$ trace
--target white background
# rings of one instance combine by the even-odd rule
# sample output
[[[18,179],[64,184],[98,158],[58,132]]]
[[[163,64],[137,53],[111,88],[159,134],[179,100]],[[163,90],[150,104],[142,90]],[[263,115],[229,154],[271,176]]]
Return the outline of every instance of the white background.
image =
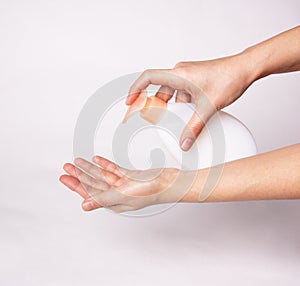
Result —
[[[33,1],[0,0],[0,105],[1,139],[0,262],[0,286],[49,285],[223,285],[299,285],[300,255],[300,201],[256,202],[180,205],[160,215],[139,219],[120,216],[103,210],[85,214],[80,208],[81,199],[57,182],[63,163],[72,160],[72,136],[78,114],[88,97],[103,84],[121,75],[151,68],[167,68],[182,60],[199,60],[215,58],[238,52],[255,43],[299,24],[300,1],[272,1],[188,1],[65,1]],[[268,77],[254,84],[239,101],[227,109],[245,123],[254,134],[260,152],[299,142],[300,138],[299,126],[300,88],[299,73]]]

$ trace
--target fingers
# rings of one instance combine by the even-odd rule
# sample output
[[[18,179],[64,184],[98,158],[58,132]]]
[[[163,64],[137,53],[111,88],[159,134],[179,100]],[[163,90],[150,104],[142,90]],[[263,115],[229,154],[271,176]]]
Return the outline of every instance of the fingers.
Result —
[[[75,166],[69,163],[66,163],[65,165],[64,163],[63,170],[69,174],[70,175],[74,177],[76,177]]]
[[[132,97],[132,102],[126,113],[122,122],[125,123],[130,116],[134,113],[139,111],[145,106],[147,99],[147,91],[145,90],[139,92],[134,94],[134,97]]]
[[[109,171],[102,169],[87,161],[81,158],[76,158],[74,161],[78,167],[79,167],[87,173],[89,174],[98,180],[101,180],[107,183],[107,184],[115,186],[120,180],[120,176],[117,175]]]
[[[172,98],[175,91],[173,88],[166,86],[161,86],[155,95],[157,97],[161,99],[166,102],[167,102]]]
[[[175,102],[177,102],[186,103],[191,102],[191,95],[181,90],[177,90],[176,95]]]
[[[91,198],[85,199],[82,204],[82,208],[87,211],[88,211],[101,207],[109,208],[113,206],[120,205],[124,200],[124,195],[118,191],[111,189],[110,191],[104,192],[99,193]]]
[[[96,195],[95,198],[88,195],[83,186],[81,182],[76,178],[69,175],[63,175],[60,177],[60,181],[70,189],[76,192],[81,195],[84,199],[83,203],[82,201],[82,206],[83,210],[88,211],[94,210],[99,208],[103,208],[103,206],[106,206],[107,208],[114,207],[115,202],[120,201],[120,198],[115,196],[121,196],[120,192],[115,191],[112,193],[108,192],[103,194],[102,196],[100,195]],[[109,196],[104,196],[106,194],[108,195],[109,194]],[[103,205],[100,204],[101,201]]]
[[[104,207],[108,207],[114,205],[122,199],[122,194],[114,190],[110,191],[102,192],[98,190],[93,192],[89,190],[89,186],[85,184],[78,179],[70,175],[63,175],[60,177],[60,181],[69,188],[74,191],[80,194],[84,199],[83,204],[82,202],[82,207],[85,211],[89,211],[95,209]],[[86,190],[93,193],[91,197]],[[71,166],[71,164],[67,164]]]
[[[104,171],[107,171],[119,177],[123,177],[127,170],[123,168],[122,168],[113,162],[105,158],[98,156],[94,156],[93,159],[94,162],[98,164],[98,165],[104,169]]]
[[[92,195],[96,194],[100,191],[105,191],[109,190],[110,186],[104,181],[100,180],[97,180],[85,173],[78,168],[75,168],[76,176],[81,183],[88,194]]]
[[[80,158],[76,158],[74,161],[75,165],[82,169],[84,171],[88,174],[99,180],[105,180],[105,179],[102,173],[101,174],[101,169],[90,162],[87,161],[87,160]]]
[[[103,207],[101,206],[100,206],[95,202],[91,200],[84,200],[82,204],[82,208],[86,211],[91,211]],[[105,208],[108,209],[116,213],[120,213],[131,210],[131,208],[127,206],[119,204],[117,205],[110,206]]]
[[[68,175],[62,175],[59,179],[64,185],[73,191],[74,191],[79,194],[82,198],[86,199],[90,198],[90,196],[86,191],[78,179],[72,176]]]
[[[126,100],[126,104],[131,105],[139,95],[141,91],[146,89],[150,84],[164,86],[164,90],[167,87],[174,90],[178,89],[182,90],[186,90],[187,86],[187,81],[180,77],[175,74],[174,70],[168,69],[154,69],[152,70],[147,70],[142,73],[138,79],[134,82],[130,88],[127,99]]]
[[[112,162],[104,158],[98,156],[99,160],[96,159],[95,162],[100,162],[103,167],[108,169],[102,169],[87,161],[81,158],[77,158],[73,161],[77,164],[75,166],[69,163],[65,164],[63,168],[67,173],[69,175],[62,175],[59,180],[70,189],[78,193],[81,197],[85,199],[82,206],[84,210],[88,210],[106,206],[114,205],[116,201],[120,200],[121,193],[116,191],[110,192],[111,187],[117,187],[123,183],[121,177],[115,174],[124,175],[124,170]],[[113,173],[109,171],[111,169]]]
[[[71,164],[64,164],[64,170],[70,175],[63,175],[60,177],[60,181],[70,189],[78,193],[82,198],[87,199],[92,199],[96,196],[97,196],[99,192],[108,191],[109,187],[105,182],[101,181],[102,180],[97,181],[93,178],[89,176]]]
[[[95,210],[93,209],[103,208],[103,206],[102,206],[92,199],[87,199],[82,202],[82,206],[83,210],[88,211]]]
[[[79,168],[80,166],[83,170],[95,175],[99,176],[95,171],[97,170],[102,173],[100,179],[96,179],[75,166],[69,163],[65,164],[63,168],[69,175],[63,175],[60,177],[60,181],[69,188],[74,191],[78,193],[84,200],[82,204],[82,208],[87,211],[103,207],[109,207],[115,205],[123,200],[124,195],[110,187],[110,184],[102,180],[104,178],[112,184],[120,180],[120,177],[115,174],[108,171],[100,168],[94,165],[83,159],[79,158],[75,160]],[[110,170],[112,170],[116,173],[121,173],[120,169],[117,165],[110,161],[101,157],[100,161],[104,167],[105,166]]]

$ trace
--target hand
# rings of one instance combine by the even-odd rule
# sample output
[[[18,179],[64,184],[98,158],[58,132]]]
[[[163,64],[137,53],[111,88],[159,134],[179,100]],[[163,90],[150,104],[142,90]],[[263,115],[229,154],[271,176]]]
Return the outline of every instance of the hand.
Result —
[[[126,102],[129,106],[135,101],[142,91],[146,89],[149,84],[162,85],[155,95],[166,102],[172,98],[176,90],[176,102],[191,102],[195,104],[196,110],[183,132],[180,141],[181,148],[185,151],[189,150],[192,145],[207,121],[216,111],[221,109],[230,104],[240,97],[243,93],[255,79],[251,72],[247,70],[248,64],[242,53],[234,56],[207,61],[191,62],[182,62],[177,64],[173,69],[155,70],[145,70],[142,74],[133,84],[130,89]]]
[[[69,174],[60,176],[60,181],[69,188],[79,194],[84,200],[82,206],[84,210],[88,211],[99,208],[104,207],[118,213],[126,211],[136,210],[154,204],[170,202],[175,199],[176,196],[166,195],[166,191],[175,179],[178,173],[178,169],[153,169],[141,171],[139,170],[129,170],[120,167],[114,163],[102,157],[96,156],[92,159],[99,167],[83,159],[79,158],[74,161],[75,165],[69,163],[65,164],[63,168]]]

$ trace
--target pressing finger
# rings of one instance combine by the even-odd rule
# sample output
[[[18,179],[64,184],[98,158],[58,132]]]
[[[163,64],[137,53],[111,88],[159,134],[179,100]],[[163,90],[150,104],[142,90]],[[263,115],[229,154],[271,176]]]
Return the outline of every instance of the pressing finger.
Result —
[[[139,95],[141,91],[146,89],[150,84],[157,85],[161,85],[175,90],[178,89],[185,90],[187,87],[187,81],[180,77],[176,75],[172,69],[153,69],[144,71],[132,85],[129,90],[127,99],[126,100],[126,104],[131,105],[136,99]]]

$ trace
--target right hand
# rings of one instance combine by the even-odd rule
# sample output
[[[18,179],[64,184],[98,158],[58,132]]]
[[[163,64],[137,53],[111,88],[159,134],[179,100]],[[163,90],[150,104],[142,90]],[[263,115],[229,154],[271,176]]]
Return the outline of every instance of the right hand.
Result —
[[[166,102],[171,99],[176,91],[176,102],[190,102],[195,104],[196,109],[183,132],[180,139],[180,145],[183,151],[188,151],[191,147],[200,133],[208,119],[217,111],[225,107],[233,102],[242,95],[255,79],[252,74],[248,69],[249,64],[243,53],[232,56],[213,60],[193,62],[181,62],[177,64],[171,69],[154,69],[144,71],[138,79],[132,84],[126,100],[126,104],[131,105],[139,95],[141,91],[146,89],[150,84],[161,86],[155,95]]]

